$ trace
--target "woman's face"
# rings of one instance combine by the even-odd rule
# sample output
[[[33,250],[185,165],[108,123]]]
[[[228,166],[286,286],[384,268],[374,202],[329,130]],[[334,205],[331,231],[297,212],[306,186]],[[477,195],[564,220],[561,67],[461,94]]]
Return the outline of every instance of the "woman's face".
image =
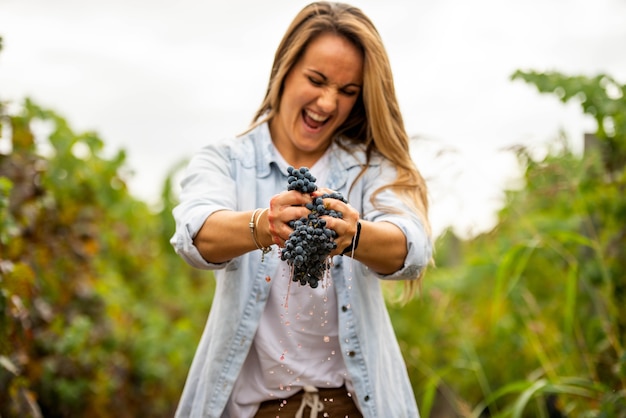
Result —
[[[286,76],[278,114],[270,122],[270,131],[276,147],[287,161],[294,166],[310,166],[321,157],[331,142],[335,131],[342,125],[349,115],[361,91],[363,80],[363,55],[357,47],[345,38],[335,34],[330,33],[320,35],[310,42],[302,56]]]

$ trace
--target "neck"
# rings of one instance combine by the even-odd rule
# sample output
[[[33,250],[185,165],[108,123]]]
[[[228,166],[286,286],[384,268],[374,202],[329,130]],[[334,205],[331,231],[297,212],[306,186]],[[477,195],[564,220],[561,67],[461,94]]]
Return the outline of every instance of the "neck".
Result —
[[[308,152],[297,148],[288,140],[282,140],[275,135],[270,122],[270,133],[272,141],[276,149],[287,163],[296,168],[303,167],[312,167],[323,156],[330,145],[330,143],[325,147]]]

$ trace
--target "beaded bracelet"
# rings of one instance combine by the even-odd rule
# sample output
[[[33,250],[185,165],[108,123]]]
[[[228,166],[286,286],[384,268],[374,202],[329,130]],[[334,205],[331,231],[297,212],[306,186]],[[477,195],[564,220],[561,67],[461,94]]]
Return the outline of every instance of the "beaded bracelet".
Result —
[[[271,246],[265,247],[259,244],[256,234],[256,230],[258,226],[258,221],[264,212],[268,210],[268,208],[262,209],[258,208],[253,211],[249,224],[249,226],[253,240],[257,248],[262,251],[261,262],[264,262],[265,255],[271,251]],[[258,217],[256,216],[259,211],[262,211]]]

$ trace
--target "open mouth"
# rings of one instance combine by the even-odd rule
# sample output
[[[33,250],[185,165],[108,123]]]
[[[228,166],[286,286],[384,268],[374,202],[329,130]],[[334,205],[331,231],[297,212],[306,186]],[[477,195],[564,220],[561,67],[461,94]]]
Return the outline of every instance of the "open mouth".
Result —
[[[305,123],[310,129],[314,130],[318,130],[331,118],[328,116],[324,116],[317,114],[305,109],[302,112],[302,116]]]

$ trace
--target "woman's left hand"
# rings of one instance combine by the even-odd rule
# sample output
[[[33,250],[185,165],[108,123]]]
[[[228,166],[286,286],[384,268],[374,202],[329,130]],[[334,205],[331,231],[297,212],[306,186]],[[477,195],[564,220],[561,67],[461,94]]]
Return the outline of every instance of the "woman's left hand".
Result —
[[[336,218],[329,216],[322,216],[326,221],[326,226],[338,235],[334,240],[338,247],[329,254],[332,256],[341,254],[345,249],[351,245],[357,232],[357,224],[360,218],[359,212],[353,207],[349,203],[345,203],[340,200],[332,198],[324,198],[324,204],[327,209],[331,209],[342,214],[342,218]],[[327,188],[323,188],[311,193],[312,198],[320,197],[325,194],[331,194],[336,192]]]

